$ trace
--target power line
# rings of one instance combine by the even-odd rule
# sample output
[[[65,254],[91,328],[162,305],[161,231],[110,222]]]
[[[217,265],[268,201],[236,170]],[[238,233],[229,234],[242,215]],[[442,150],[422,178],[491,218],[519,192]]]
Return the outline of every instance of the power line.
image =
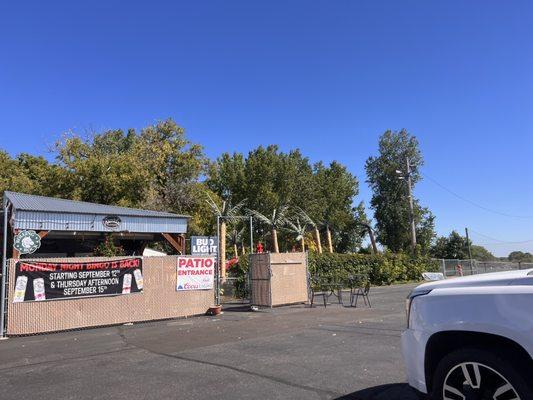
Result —
[[[532,219],[533,216],[529,215],[515,215],[502,212],[489,208],[475,202],[464,197],[443,185],[434,179],[424,173],[420,172],[420,174],[441,188],[459,199],[472,205],[485,211],[502,216],[513,218],[517,218]]]
[[[491,243],[479,244],[482,245],[496,245],[515,244],[522,244],[526,243],[533,242],[533,239],[521,241],[506,241],[498,239],[495,238],[474,230],[470,228],[470,231],[478,235],[491,240],[498,242],[499,243]]]
[[[533,242],[533,240],[529,240],[527,241],[513,242],[509,242],[491,243],[478,243],[474,245],[483,246],[489,246],[516,245],[529,243]]]

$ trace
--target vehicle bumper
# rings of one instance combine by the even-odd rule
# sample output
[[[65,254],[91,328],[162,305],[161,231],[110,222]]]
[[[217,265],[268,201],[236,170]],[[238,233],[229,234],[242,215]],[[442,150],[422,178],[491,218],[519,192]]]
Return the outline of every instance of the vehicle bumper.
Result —
[[[424,394],[427,394],[427,389],[425,377],[425,352],[426,344],[428,339],[426,335],[419,331],[408,329],[403,332],[401,339],[402,351],[407,373],[407,378],[409,385]]]

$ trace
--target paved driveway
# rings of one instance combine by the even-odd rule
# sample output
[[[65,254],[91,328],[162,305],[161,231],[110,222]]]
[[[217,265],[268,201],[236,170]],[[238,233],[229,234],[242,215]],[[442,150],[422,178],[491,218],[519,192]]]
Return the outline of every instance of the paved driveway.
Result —
[[[411,400],[417,398],[406,385],[400,351],[400,334],[405,325],[404,300],[412,285],[372,288],[373,309],[335,306],[309,308],[301,306],[292,306],[257,312],[228,311],[218,318],[201,317],[11,339],[0,342],[0,396],[3,400],[114,399],[361,399]]]

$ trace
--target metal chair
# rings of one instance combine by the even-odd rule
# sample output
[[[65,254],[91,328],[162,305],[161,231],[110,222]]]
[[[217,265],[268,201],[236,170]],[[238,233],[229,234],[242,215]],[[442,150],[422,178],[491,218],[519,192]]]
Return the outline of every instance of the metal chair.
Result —
[[[311,285],[310,283],[311,296],[310,307],[313,307],[314,301],[315,296],[322,296],[323,298],[323,304],[325,308],[327,307],[327,303],[328,295],[327,290],[324,290],[323,286],[318,277],[314,277],[310,279]]]
[[[312,289],[312,293],[311,298],[310,307],[313,307],[314,301],[315,296],[322,296],[323,298],[323,304],[326,309],[327,305],[327,300],[328,294],[324,291],[321,290],[317,291],[314,289]]]
[[[328,297],[329,297],[327,284],[324,283],[319,277],[315,276],[310,279],[310,283],[309,287],[311,292],[311,302],[310,306],[312,307],[315,302],[315,296],[322,296],[322,300],[324,304],[324,308],[326,308],[328,304]]]
[[[364,287],[360,287],[355,291],[356,290],[352,287],[350,294],[350,305],[353,306],[357,307],[358,297],[360,296],[362,297],[365,304],[366,305],[370,308],[372,307],[370,301],[369,294],[371,286],[369,281],[367,281]],[[355,301],[355,306],[354,303],[354,299]]]

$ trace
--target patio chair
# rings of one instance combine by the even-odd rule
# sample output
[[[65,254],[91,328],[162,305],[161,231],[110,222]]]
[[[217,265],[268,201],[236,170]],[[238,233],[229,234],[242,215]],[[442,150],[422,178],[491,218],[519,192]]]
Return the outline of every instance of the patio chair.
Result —
[[[360,287],[356,289],[351,289],[350,298],[350,305],[353,306],[357,307],[358,297],[360,296],[362,297],[365,304],[366,305],[370,308],[371,308],[371,304],[369,296],[370,288],[371,288],[370,283],[368,280],[364,287]],[[354,299],[355,301],[355,306],[354,303]]]
[[[315,296],[322,296],[323,298],[323,304],[325,308],[327,307],[328,291],[323,289],[322,285],[317,277],[313,277],[312,279],[311,277],[311,283],[310,287],[311,293],[310,307],[313,307],[314,301]]]

